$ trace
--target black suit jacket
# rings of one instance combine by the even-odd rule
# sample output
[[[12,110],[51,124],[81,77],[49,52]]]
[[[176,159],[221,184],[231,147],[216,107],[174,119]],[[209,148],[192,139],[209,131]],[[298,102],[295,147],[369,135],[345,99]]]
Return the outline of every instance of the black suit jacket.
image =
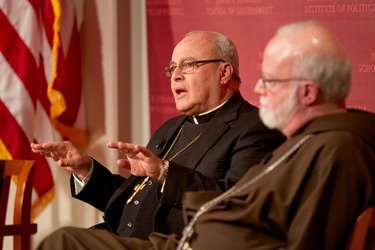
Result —
[[[133,222],[132,226],[137,228],[130,236],[146,238],[151,231],[180,234],[183,227],[183,221],[181,211],[181,202],[184,191],[213,190],[223,191],[229,188],[242,177],[245,172],[253,165],[260,162],[267,153],[271,152],[286,139],[279,132],[267,129],[261,121],[258,115],[258,109],[245,101],[238,91],[227,103],[217,111],[206,127],[198,141],[191,147],[188,159],[181,165],[170,162],[169,170],[163,193],[157,193],[158,206],[156,211],[150,211],[146,203],[139,211],[138,221]],[[130,176],[128,180],[118,175],[114,175],[107,169],[95,161],[94,170],[89,182],[79,194],[74,195],[73,178],[71,181],[72,193],[75,198],[82,200],[105,212],[106,223],[111,231],[116,232],[119,226],[121,216],[127,199],[132,192],[137,182],[145,177]],[[162,155],[163,147],[159,144],[163,142],[167,145],[174,139],[177,132],[186,119],[186,114],[167,120],[154,134],[146,146],[157,155]],[[147,225],[139,222],[143,219],[153,220],[153,223]],[[153,227],[146,229],[141,227]]]

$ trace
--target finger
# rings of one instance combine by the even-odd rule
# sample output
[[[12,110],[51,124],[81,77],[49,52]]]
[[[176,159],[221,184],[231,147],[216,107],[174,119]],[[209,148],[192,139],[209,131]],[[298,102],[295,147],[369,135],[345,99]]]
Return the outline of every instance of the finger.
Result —
[[[74,146],[69,142],[51,142],[43,144],[43,147],[52,151],[65,151],[70,148],[73,149],[74,149]]]
[[[120,142],[121,141],[117,142],[117,145],[118,149],[123,150],[127,150],[131,151],[135,149],[136,144],[132,143],[128,143]]]
[[[132,150],[134,144],[128,143],[126,143],[118,141],[119,142],[109,142],[107,143],[107,147],[108,147],[112,149],[116,149],[122,151],[128,150]]]
[[[40,144],[40,147],[45,151],[55,151],[57,149],[56,144],[55,144],[51,142],[46,142],[48,143],[44,143]]]
[[[35,153],[40,153],[43,149],[41,144],[32,143],[30,144],[31,150]]]
[[[124,155],[133,157],[138,154],[139,151],[137,150],[136,145],[137,144],[127,143],[118,142],[117,144],[117,148],[120,152],[126,154]]]
[[[131,167],[129,166],[131,166],[128,160],[124,159],[120,159],[118,160],[117,161],[117,165],[122,168],[129,170],[130,170]]]
[[[31,148],[32,152],[37,153],[42,153],[43,151],[43,149],[39,149]]]
[[[41,149],[42,147],[42,145],[40,144],[34,143],[30,143],[30,147],[33,149]]]
[[[40,154],[47,157],[51,157],[51,152],[42,148],[40,149],[33,149],[32,147],[32,152],[35,153]]]
[[[70,162],[69,159],[65,158],[61,159],[59,161],[60,166],[67,167],[65,166],[70,166]]]
[[[107,145],[106,143],[107,147],[112,148],[117,148],[117,142],[110,141],[112,142],[108,142]]]
[[[150,150],[146,147],[138,145],[135,145],[134,150],[134,152],[137,152],[137,156],[143,159],[146,158],[152,157],[156,157],[152,152],[151,150]]]

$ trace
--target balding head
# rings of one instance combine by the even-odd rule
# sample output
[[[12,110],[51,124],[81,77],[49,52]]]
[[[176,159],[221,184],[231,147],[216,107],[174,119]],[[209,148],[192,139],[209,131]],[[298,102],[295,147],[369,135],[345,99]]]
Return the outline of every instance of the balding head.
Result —
[[[233,67],[233,79],[240,84],[241,80],[239,74],[239,58],[238,54],[237,49],[233,42],[230,38],[223,34],[217,32],[211,31],[194,30],[186,34],[185,37],[181,42],[194,39],[198,41],[200,45],[205,44],[206,49],[211,51],[211,52],[215,58],[220,58],[230,63]]]
[[[285,67],[289,67],[295,77],[300,77],[313,80],[318,83],[319,87],[323,93],[325,101],[336,101],[345,99],[349,92],[351,84],[351,64],[342,46],[335,35],[329,29],[318,23],[310,21],[308,22],[294,23],[281,27],[267,45],[265,53],[279,55],[278,61]],[[289,65],[284,63],[289,61]]]
[[[295,23],[282,27],[278,30],[276,35],[273,39],[283,39],[287,42],[292,46],[296,54],[304,55],[311,54],[318,54],[328,56],[337,57],[341,57],[345,58],[346,54],[342,46],[334,34],[328,29],[324,26],[318,23],[310,21],[310,22]]]
[[[319,116],[340,112],[345,112],[345,99],[349,93],[351,82],[351,65],[342,46],[332,32],[320,24],[313,22],[292,23],[280,28],[265,48],[261,67],[262,77],[255,86],[255,92],[260,95],[260,115],[263,121],[268,127],[278,129],[287,136],[291,136],[308,122]]]

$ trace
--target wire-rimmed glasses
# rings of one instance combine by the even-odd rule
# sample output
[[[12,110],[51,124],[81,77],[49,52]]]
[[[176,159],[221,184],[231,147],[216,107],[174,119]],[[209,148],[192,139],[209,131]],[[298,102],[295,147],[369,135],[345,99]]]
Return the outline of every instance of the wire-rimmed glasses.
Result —
[[[213,59],[211,60],[207,60],[189,61],[185,61],[178,65],[173,65],[175,64],[170,65],[165,68],[165,72],[167,77],[171,77],[174,71],[178,66],[182,72],[183,73],[187,73],[191,72],[196,69],[200,66],[207,63],[221,62],[225,62],[224,60],[220,59]]]
[[[310,81],[310,79],[300,77],[292,78],[279,79],[275,78],[269,79],[264,76],[261,76],[261,78],[263,85],[265,89],[269,89],[271,87],[276,83],[286,82],[293,81]]]

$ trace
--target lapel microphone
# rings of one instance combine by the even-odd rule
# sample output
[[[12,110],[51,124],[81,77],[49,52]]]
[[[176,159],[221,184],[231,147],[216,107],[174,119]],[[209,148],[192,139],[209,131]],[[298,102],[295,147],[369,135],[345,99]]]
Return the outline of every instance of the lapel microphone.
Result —
[[[163,150],[164,150],[164,148],[166,144],[166,140],[165,139],[161,140],[156,146],[156,149]]]

